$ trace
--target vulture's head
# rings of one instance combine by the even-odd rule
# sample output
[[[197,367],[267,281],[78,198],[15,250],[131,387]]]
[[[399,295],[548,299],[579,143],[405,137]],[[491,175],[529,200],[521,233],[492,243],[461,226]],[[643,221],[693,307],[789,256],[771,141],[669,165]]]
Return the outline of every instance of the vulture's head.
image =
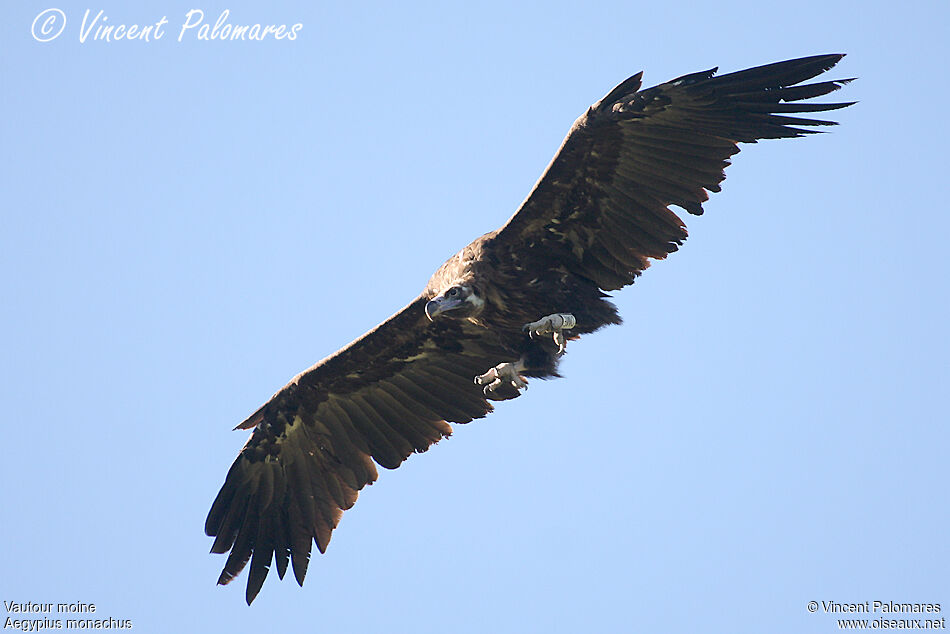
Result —
[[[445,314],[452,317],[465,318],[477,315],[486,303],[478,295],[473,287],[465,285],[452,285],[431,299],[425,306],[425,312],[429,319],[434,321],[436,317]]]

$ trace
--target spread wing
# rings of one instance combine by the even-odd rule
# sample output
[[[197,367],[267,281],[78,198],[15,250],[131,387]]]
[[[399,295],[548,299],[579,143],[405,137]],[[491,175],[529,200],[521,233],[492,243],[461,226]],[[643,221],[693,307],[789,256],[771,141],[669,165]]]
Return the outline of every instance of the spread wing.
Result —
[[[642,72],[621,83],[576,121],[560,149],[520,209],[499,232],[495,242],[504,243],[520,267],[529,265],[526,260],[548,261],[555,259],[604,290],[615,290],[633,282],[651,259],[661,259],[678,248],[687,235],[684,223],[668,207],[673,204],[699,216],[709,192],[718,192],[730,157],[739,151],[737,143],[796,136],[816,132],[807,127],[833,125],[827,121],[788,115],[831,110],[851,105],[847,103],[816,104],[800,102],[832,92],[851,80],[827,81],[797,86],[833,67],[844,55],[823,55],[781,62],[715,77],[716,69],[687,75],[649,89],[640,90]]]
[[[492,408],[472,379],[505,353],[466,320],[427,320],[424,310],[425,298],[421,297],[360,339],[300,374],[240,426],[255,429],[231,468],[206,520],[205,533],[215,538],[211,552],[230,553],[217,583],[227,584],[251,561],[246,596],[249,605],[260,589],[273,560],[282,579],[290,561],[297,582],[303,584],[313,541],[322,553],[344,510],[353,506],[359,491],[378,477],[373,460],[387,468],[397,468],[412,452],[422,452],[453,430],[446,421],[464,423],[486,415]]]

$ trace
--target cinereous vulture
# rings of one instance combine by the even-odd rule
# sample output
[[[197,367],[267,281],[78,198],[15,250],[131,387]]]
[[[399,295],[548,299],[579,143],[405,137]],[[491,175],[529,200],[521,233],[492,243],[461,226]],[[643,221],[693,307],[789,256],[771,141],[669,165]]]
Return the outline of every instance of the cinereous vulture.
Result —
[[[353,505],[361,488],[377,479],[376,464],[394,470],[413,452],[422,452],[453,431],[449,423],[466,423],[492,412],[491,401],[517,398],[529,377],[555,377],[567,341],[622,321],[606,293],[630,285],[651,262],[676,251],[688,235],[671,204],[698,216],[710,192],[719,192],[726,167],[742,142],[801,136],[833,122],[799,116],[846,107],[851,103],[813,103],[804,101],[831,93],[851,80],[807,82],[831,68],[844,56],[833,54],[795,59],[717,76],[715,69],[686,75],[648,89],[641,89],[641,72],[622,82],[575,121],[557,153],[518,211],[500,228],[475,240],[439,267],[417,298],[373,330],[299,374],[237,428],[254,430],[230,469],[206,520],[205,532],[214,538],[212,553],[230,553],[217,583],[226,585],[251,561],[245,599],[251,604],[274,562],[282,579],[290,562],[297,582],[303,584],[313,543],[323,553],[343,511]]]

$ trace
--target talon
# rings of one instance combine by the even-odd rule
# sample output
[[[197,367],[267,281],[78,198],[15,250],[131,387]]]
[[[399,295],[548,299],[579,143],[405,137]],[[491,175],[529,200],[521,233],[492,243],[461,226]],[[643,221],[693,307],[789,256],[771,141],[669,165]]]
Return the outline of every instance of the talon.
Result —
[[[556,331],[553,336],[553,341],[559,346],[558,355],[562,355],[566,350],[566,338],[560,331]]]
[[[483,374],[475,376],[474,381],[475,384],[484,385],[490,384],[498,379],[496,368],[492,368],[487,372]]]
[[[528,383],[519,373],[525,369],[524,363],[520,360],[515,363],[502,363],[490,369],[485,373],[474,378],[476,384],[486,386],[482,389],[485,396],[494,400],[504,400],[516,397],[520,394],[519,390],[527,389]]]
[[[553,340],[558,346],[558,355],[562,355],[566,350],[566,338],[561,331],[571,329],[576,326],[576,319],[571,313],[558,313],[544,317],[538,321],[526,323],[522,330],[527,332],[532,339],[536,335],[553,334]]]

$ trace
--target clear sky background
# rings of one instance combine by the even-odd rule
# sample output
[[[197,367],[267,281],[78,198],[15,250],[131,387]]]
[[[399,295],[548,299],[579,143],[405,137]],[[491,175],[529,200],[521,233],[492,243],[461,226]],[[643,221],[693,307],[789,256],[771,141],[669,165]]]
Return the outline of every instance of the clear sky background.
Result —
[[[94,4],[4,3],[0,23],[0,196],[2,459],[0,598],[6,601],[93,602],[100,618],[130,619],[141,632],[835,632],[835,616],[806,610],[808,601],[940,603],[950,613],[947,235],[949,5],[945,2],[796,2],[389,3],[109,2]],[[472,239],[501,225],[522,201],[577,116],[625,77],[644,69],[646,86],[717,65],[725,72],[796,56],[849,52],[829,78],[861,77],[837,95],[860,104],[832,115],[843,124],[822,136],[744,146],[703,218],[690,218],[687,245],[615,296],[626,322],[570,345],[561,380],[542,383],[393,472],[384,472],[344,517],[325,556],[315,555],[304,588],[272,572],[252,608],[244,604],[245,575],[226,589],[214,586],[225,557],[208,554],[204,517],[247,433],[229,431],[299,371],[365,332],[415,297],[437,266]],[[178,32],[190,8],[202,8],[209,23],[228,8],[230,24],[303,24],[296,41],[208,42]],[[118,24],[169,22],[160,41],[78,41],[86,7]],[[31,37],[33,18],[52,5],[66,12],[66,31],[46,44]]]

